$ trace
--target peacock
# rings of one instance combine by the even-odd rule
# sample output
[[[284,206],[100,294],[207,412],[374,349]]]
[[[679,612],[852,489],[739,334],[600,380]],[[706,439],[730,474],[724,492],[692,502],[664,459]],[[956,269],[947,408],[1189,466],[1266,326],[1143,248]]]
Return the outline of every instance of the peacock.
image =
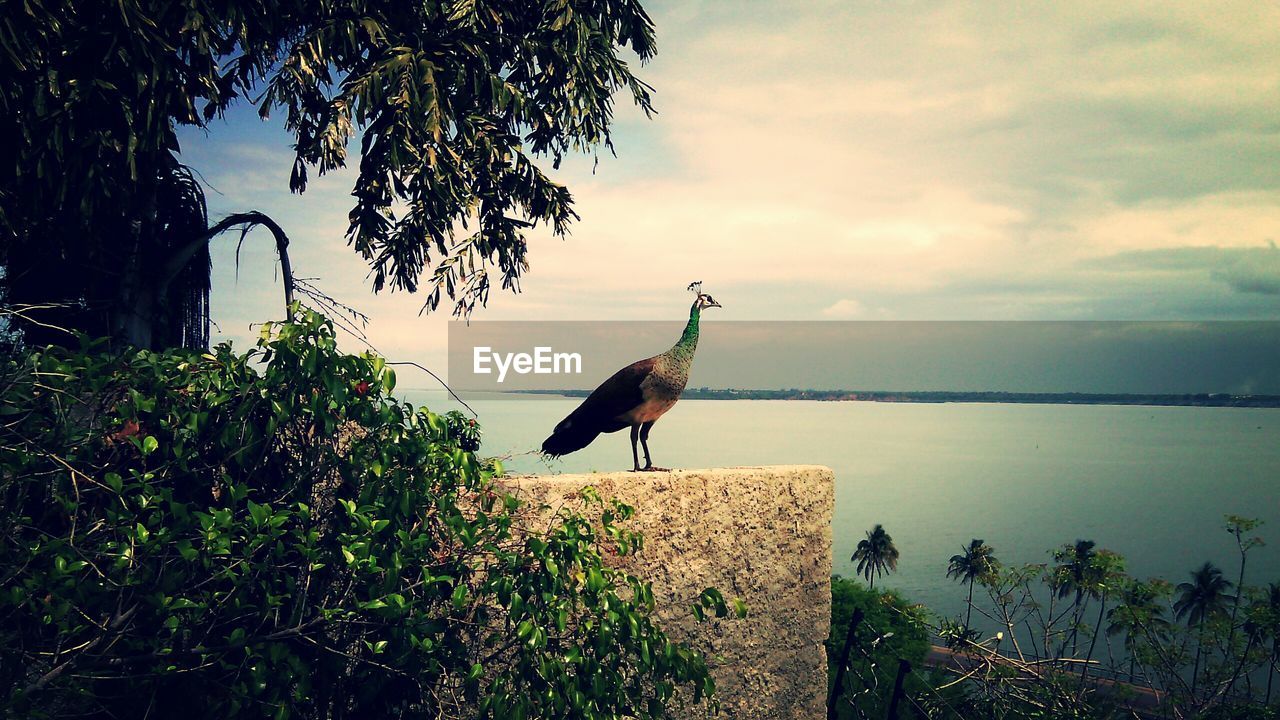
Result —
[[[663,470],[653,466],[647,441],[652,425],[677,402],[685,388],[698,342],[700,313],[703,309],[723,307],[709,295],[701,292],[701,281],[689,284],[688,290],[697,295],[692,305],[688,322],[678,342],[667,352],[633,363],[615,373],[590,394],[578,407],[556,426],[553,432],[543,443],[541,451],[550,456],[561,456],[585,448],[601,433],[612,433],[630,426],[634,472]],[[645,467],[640,467],[637,440],[644,449]]]

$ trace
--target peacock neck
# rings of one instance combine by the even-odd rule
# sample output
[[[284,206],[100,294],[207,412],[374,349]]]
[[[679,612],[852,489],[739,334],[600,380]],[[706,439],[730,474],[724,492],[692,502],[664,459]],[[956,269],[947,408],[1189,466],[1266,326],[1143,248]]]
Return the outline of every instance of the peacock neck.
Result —
[[[695,301],[691,309],[689,319],[681,337],[671,351],[672,355],[692,357],[697,345],[699,334],[700,309]]]

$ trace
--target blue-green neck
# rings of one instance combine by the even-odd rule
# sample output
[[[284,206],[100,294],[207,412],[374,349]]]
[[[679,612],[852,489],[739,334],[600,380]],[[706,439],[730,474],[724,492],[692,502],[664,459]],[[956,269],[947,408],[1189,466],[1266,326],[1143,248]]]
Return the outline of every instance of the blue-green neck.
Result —
[[[696,301],[691,308],[689,320],[680,339],[672,350],[682,350],[686,352],[692,352],[696,347],[699,335],[699,329],[700,309]]]

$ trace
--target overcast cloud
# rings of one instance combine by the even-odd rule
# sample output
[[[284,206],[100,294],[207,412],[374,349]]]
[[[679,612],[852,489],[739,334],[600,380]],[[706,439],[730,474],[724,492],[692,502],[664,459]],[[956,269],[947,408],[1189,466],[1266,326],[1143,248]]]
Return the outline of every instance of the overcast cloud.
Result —
[[[1280,5],[1252,1],[1162,3],[696,2],[647,2],[659,29],[659,57],[641,73],[657,90],[658,117],[648,122],[631,108],[621,109],[615,139],[619,157],[571,161],[557,174],[574,191],[580,220],[564,242],[539,233],[531,241],[531,267],[521,297],[495,296],[483,319],[679,319],[687,307],[684,285],[699,278],[724,306],[723,320],[832,319],[1280,319],[1280,33]],[[331,174],[300,197],[288,194],[289,138],[250,112],[237,112],[209,135],[185,134],[186,157],[221,194],[210,192],[214,215],[254,206],[277,217],[293,237],[295,270],[372,316],[371,339],[385,354],[444,365],[444,319],[418,317],[421,298],[398,293],[372,297],[363,264],[344,244],[351,174]],[[246,340],[248,323],[277,315],[279,288],[265,236],[246,243],[237,282],[229,236],[215,254],[214,316],[224,337]]]

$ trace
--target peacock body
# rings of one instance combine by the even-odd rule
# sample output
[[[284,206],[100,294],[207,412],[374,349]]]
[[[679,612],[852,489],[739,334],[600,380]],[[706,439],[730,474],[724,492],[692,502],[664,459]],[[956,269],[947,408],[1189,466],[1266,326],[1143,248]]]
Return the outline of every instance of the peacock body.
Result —
[[[688,322],[679,340],[666,352],[631,364],[615,373],[591,393],[577,408],[558,424],[542,446],[543,452],[551,456],[561,456],[584,448],[602,433],[611,433],[630,427],[635,471],[654,469],[647,444],[649,431],[653,424],[675,405],[686,387],[698,342],[701,310],[710,307],[721,307],[712,297],[701,292],[700,283],[694,283],[689,287],[697,296],[691,308]],[[637,441],[644,448],[646,467],[640,468]]]

